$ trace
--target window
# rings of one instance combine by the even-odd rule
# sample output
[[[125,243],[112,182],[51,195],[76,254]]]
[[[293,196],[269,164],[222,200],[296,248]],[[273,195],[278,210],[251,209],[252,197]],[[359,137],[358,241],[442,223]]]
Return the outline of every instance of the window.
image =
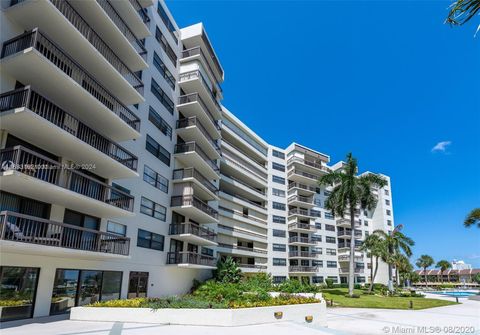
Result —
[[[335,261],[327,261],[327,268],[336,268],[337,266],[337,262]]]
[[[389,194],[389,190],[388,189],[384,189],[384,194],[388,196]]]
[[[156,27],[156,30],[155,37],[164,51],[172,62],[175,67],[176,67],[177,57],[174,50],[172,49],[158,27]]]
[[[154,52],[153,63],[162,76],[166,81],[169,86],[174,90],[175,88],[175,78],[167,68],[156,52]]]
[[[326,190],[324,192],[324,196],[328,197],[329,195],[330,197],[331,192]]]
[[[282,258],[273,258],[273,266],[286,266],[286,259]]]
[[[336,255],[337,253],[336,249],[330,248],[326,248],[326,254],[329,255]]]
[[[391,210],[387,209],[386,212],[386,214],[390,216],[391,214]]]
[[[312,266],[324,267],[323,266],[323,261],[321,260],[312,260]]]
[[[311,209],[310,211],[310,215],[314,217],[321,217],[321,211]]]
[[[365,238],[369,236],[369,232],[367,231],[365,231]]]
[[[122,236],[126,236],[126,225],[125,225],[111,221],[108,221],[107,224],[107,232],[115,234]]]
[[[387,225],[391,226],[392,225],[392,221],[391,220],[387,220]]]
[[[335,226],[333,225],[325,224],[325,230],[330,231],[335,231]]]
[[[324,282],[324,280],[323,276],[312,276],[312,283],[316,284],[320,284]]]
[[[166,221],[166,207],[160,205],[142,196],[141,201],[141,205],[140,212],[144,214],[155,218],[162,221]]]
[[[286,281],[287,276],[286,278],[286,276],[273,276],[272,279],[273,284],[279,284],[285,281]]]
[[[333,283],[338,283],[338,277],[334,276],[329,276],[327,277],[333,281]]]
[[[331,213],[327,212],[324,213],[326,219],[329,219],[333,220],[334,218],[334,217]]]
[[[147,135],[146,142],[146,150],[150,152],[151,153],[168,166],[170,166],[170,153],[152,138],[151,136]]]
[[[285,184],[285,178],[283,178],[278,176],[272,175],[272,181],[276,183],[283,184]]]
[[[273,236],[278,237],[286,237],[286,231],[282,230],[274,229],[272,231]]]
[[[390,200],[386,199],[385,200],[386,205],[390,205]]]
[[[275,157],[277,157],[283,159],[285,158],[285,154],[279,151],[273,149],[272,151],[272,155]]]
[[[202,247],[201,250],[201,254],[204,255],[208,256],[213,257],[213,251],[214,253],[213,249],[208,248],[204,247]]]
[[[366,220],[364,220],[364,226],[368,226],[368,221]]]
[[[322,255],[323,253],[323,249],[319,247],[316,247],[312,248],[312,253],[318,255]]]
[[[318,207],[322,207],[322,203],[320,199],[316,198],[314,200],[314,204]]]
[[[315,228],[319,230],[323,229],[322,228],[322,224],[318,222],[315,222]]]
[[[311,240],[316,242],[320,242],[322,241],[322,237],[321,235],[313,234],[311,238]]]
[[[144,165],[144,169],[143,180],[158,189],[166,193],[168,193],[168,188],[169,184],[168,179],[164,177],[150,168],[146,165]]]
[[[281,164],[274,162],[272,162],[272,167],[273,169],[285,172],[285,166]]]
[[[149,118],[148,116],[149,121],[153,124],[165,135],[172,139],[172,127],[154,110],[150,105],[149,112]]]
[[[153,233],[145,230],[139,229],[138,228],[137,246],[140,247],[146,248],[163,251],[164,249],[164,236],[159,234]]]
[[[174,109],[174,104],[173,102],[160,87],[156,81],[152,78],[151,85],[151,91],[155,96],[169,112],[173,115]]]
[[[160,0],[158,3],[157,12],[168,30],[170,33],[176,44],[177,43],[178,45],[178,39],[176,35],[175,34],[176,29],[175,28],[164,8],[162,6]]]
[[[327,236],[326,237],[326,242],[329,243],[336,243],[336,239],[335,237]]]
[[[272,248],[273,251],[277,251],[284,252],[286,251],[286,245],[284,244],[277,244],[273,243]]]
[[[285,197],[285,191],[279,189],[273,188],[272,191],[272,193],[274,196]]]
[[[285,224],[286,222],[286,218],[281,216],[273,215],[273,222],[276,223]]]
[[[273,209],[282,210],[286,210],[286,205],[282,203],[274,202],[272,202],[272,205]]]

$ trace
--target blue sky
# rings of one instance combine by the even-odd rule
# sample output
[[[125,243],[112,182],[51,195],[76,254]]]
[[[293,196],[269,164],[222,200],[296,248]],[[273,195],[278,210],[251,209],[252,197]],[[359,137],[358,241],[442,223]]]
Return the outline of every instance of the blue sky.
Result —
[[[283,147],[295,141],[330,155],[333,163],[343,158],[350,150],[359,160],[360,169],[384,173],[391,176],[395,219],[396,223],[405,225],[404,233],[416,240],[413,261],[421,254],[429,254],[437,261],[441,259],[462,259],[480,268],[480,228],[464,229],[462,223],[467,212],[480,204],[480,37],[473,38],[478,19],[457,29],[443,24],[449,2],[437,1],[219,1],[167,1],[168,5],[180,28],[202,21],[225,70],[224,105],[269,143]],[[433,151],[438,142],[451,142],[441,144]]]

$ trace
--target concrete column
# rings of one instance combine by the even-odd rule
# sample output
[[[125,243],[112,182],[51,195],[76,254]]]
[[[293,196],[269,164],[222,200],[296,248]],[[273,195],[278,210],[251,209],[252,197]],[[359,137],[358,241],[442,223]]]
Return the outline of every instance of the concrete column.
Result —
[[[35,303],[34,313],[34,317],[48,316],[50,312],[50,307],[54,281],[56,269],[54,265],[46,263],[41,265],[37,289],[37,293]]]
[[[0,130],[0,149],[4,149],[5,147],[8,134],[9,133],[5,130]]]
[[[65,210],[65,207],[57,205],[58,204],[51,204],[50,215],[49,219],[53,221],[62,222],[63,222]]]

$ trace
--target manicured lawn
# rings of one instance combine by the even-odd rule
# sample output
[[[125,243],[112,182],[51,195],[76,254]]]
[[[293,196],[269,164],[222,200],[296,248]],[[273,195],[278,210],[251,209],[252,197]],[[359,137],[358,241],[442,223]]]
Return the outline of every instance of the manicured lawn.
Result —
[[[345,297],[349,289],[341,288],[336,288],[334,289],[325,289],[321,291],[325,299],[329,301],[333,299],[334,306],[346,307],[365,308],[403,309],[409,309],[410,301],[413,301],[413,309],[422,309],[452,305],[457,303],[451,301],[436,299],[431,299],[415,297],[385,297],[378,295],[364,295],[361,290],[354,290],[354,293],[360,295],[360,298],[353,298]]]

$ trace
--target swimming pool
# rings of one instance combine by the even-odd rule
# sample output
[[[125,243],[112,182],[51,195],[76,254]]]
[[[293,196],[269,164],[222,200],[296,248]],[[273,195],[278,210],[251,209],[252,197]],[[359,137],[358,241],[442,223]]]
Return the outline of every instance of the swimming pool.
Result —
[[[440,295],[456,297],[460,297],[460,298],[464,297],[464,298],[478,294],[476,292],[466,291],[434,291],[432,292],[427,292],[430,293]]]

